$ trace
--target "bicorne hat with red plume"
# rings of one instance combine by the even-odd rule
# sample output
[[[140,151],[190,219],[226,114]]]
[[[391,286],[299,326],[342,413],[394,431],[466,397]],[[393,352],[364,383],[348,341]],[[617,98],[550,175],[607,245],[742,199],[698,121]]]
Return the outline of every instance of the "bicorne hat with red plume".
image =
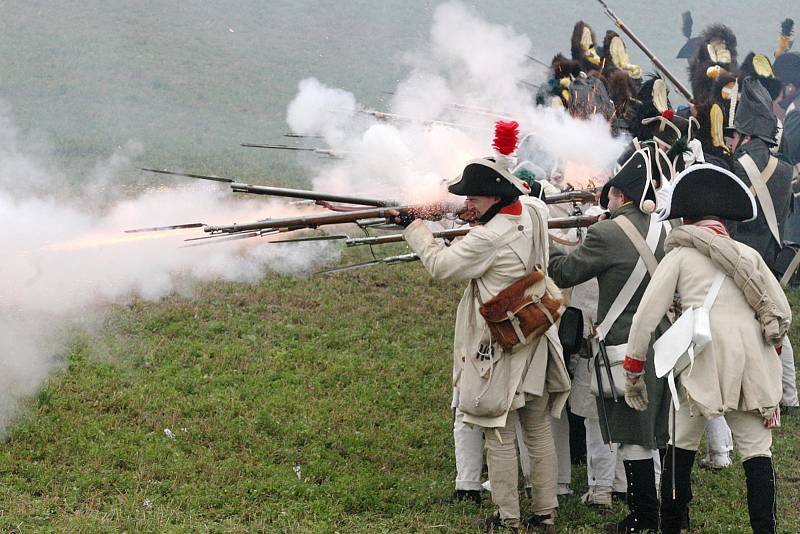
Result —
[[[493,145],[496,153],[492,156],[475,159],[468,162],[461,174],[454,179],[448,186],[448,191],[453,194],[463,196],[495,196],[505,198],[516,197],[531,194],[531,185],[513,175],[509,169],[515,164],[515,153],[519,137],[519,126],[516,121],[506,122],[498,121],[495,126],[495,135]]]

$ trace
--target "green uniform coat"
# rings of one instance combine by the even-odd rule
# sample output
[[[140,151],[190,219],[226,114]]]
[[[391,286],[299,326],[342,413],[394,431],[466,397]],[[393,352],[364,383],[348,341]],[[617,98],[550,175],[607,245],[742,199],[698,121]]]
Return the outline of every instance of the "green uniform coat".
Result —
[[[569,254],[552,249],[549,264],[549,274],[560,288],[572,287],[597,277],[599,285],[598,323],[602,322],[614,300],[631,274],[639,258],[638,252],[619,226],[610,220],[591,225],[582,244]],[[652,354],[648,355],[645,377],[650,402],[646,411],[638,412],[629,407],[621,397],[617,403],[610,399],[603,399],[608,414],[611,433],[609,438],[601,415],[601,428],[606,442],[638,445],[648,448],[665,447],[668,437],[668,410],[671,403],[666,381],[655,377]],[[647,274],[625,309],[620,315],[606,336],[606,344],[612,346],[627,343],[632,320],[651,277]],[[634,203],[628,203],[611,213],[611,219],[624,214],[645,238],[647,233],[650,216],[642,213]],[[651,340],[648,352],[652,352],[652,343],[670,324],[664,319]],[[660,260],[663,256],[664,231],[654,254]]]

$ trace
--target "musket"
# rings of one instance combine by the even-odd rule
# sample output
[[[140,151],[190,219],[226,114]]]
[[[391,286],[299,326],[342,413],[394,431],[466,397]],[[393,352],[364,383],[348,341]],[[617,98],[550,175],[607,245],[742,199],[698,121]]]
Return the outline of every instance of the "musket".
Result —
[[[553,66],[545,62],[529,54],[526,54],[526,58],[536,63],[549,69],[550,68]]]
[[[311,147],[299,147],[286,145],[266,144],[244,143],[240,143],[242,147],[285,150],[296,151],[302,151],[311,152],[331,158],[338,159],[343,158],[344,152],[336,151],[329,149],[323,149]]]
[[[367,114],[382,120],[391,120],[424,124],[425,125],[442,125],[457,128],[463,128],[484,131],[489,131],[488,129],[480,126],[468,125],[438,120],[432,120],[418,119],[413,117],[391,113],[368,109],[361,109],[361,113]]]
[[[656,68],[662,72],[671,82],[682,96],[684,96],[689,102],[693,101],[691,93],[686,88],[666,67],[655,55],[627,26],[610,8],[604,0],[597,0],[604,9],[606,15],[614,22],[616,26],[626,34],[642,51],[652,62]]]
[[[555,204],[572,202],[583,203],[593,202],[595,200],[595,196],[600,189],[600,188],[595,187],[584,189],[566,191],[552,195],[546,196],[544,202],[547,204]]]
[[[510,114],[488,109],[464,105],[462,104],[453,103],[449,106],[453,109],[458,111],[476,114],[497,119],[498,118],[510,120],[514,118]]]
[[[314,273],[316,275],[322,275],[367,267],[380,264],[384,264],[391,265],[401,263],[413,262],[419,260],[419,256],[413,253],[394,256],[392,256],[368,261],[334,268]]]
[[[447,214],[457,215],[464,211],[464,207],[443,203],[426,204],[367,209],[350,212],[310,215],[262,220],[250,223],[215,226],[207,225],[202,228],[206,233],[215,234],[226,234],[267,230],[272,229],[281,229],[288,231],[307,228],[311,229],[326,225],[354,223],[364,219],[387,218],[393,216],[395,212],[420,218],[436,220]]]
[[[589,226],[598,220],[596,216],[573,216],[571,217],[553,218],[548,220],[548,228],[557,229],[585,227]],[[389,235],[346,239],[345,244],[349,247],[355,246],[384,244],[400,242],[404,240],[402,233]],[[471,229],[469,226],[463,228],[459,228],[433,232],[434,238],[450,239],[466,235]]]
[[[308,135],[292,132],[283,133],[284,137],[293,138],[307,138],[322,139],[325,137],[321,135]]]
[[[315,201],[316,203],[329,202],[366,206],[387,207],[399,205],[399,202],[359,197],[354,197],[324,193],[314,191],[245,184],[230,178],[186,173],[148,168],[140,169],[149,172],[221,182],[230,184],[231,190],[235,192],[277,196],[289,198],[296,198]]]
[[[441,203],[423,204],[365,209],[349,212],[341,212],[317,214],[280,218],[265,219],[249,223],[225,225],[210,225],[202,223],[194,223],[130,230],[125,232],[160,231],[181,228],[192,228],[202,226],[204,232],[212,235],[251,234],[246,237],[256,237],[277,231],[286,232],[303,229],[315,229],[322,226],[338,224],[354,223],[359,224],[363,221],[373,224],[382,224],[397,213],[430,220],[437,220],[448,214],[457,216],[463,212],[465,208],[460,205]]]

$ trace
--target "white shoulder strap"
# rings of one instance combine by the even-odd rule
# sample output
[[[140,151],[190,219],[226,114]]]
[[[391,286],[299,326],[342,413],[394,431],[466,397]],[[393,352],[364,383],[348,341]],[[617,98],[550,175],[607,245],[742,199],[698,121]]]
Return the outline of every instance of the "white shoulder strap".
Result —
[[[758,199],[773,237],[779,245],[781,242],[780,235],[775,211],[771,196],[767,188],[766,183],[771,177],[777,167],[778,159],[771,155],[769,161],[763,173],[759,171],[754,161],[748,154],[744,154],[738,160],[747,174],[752,184],[751,188],[756,195]]]
[[[623,215],[611,219],[622,229],[626,236],[634,246],[646,265],[648,272],[652,276],[656,269],[658,264],[654,251],[661,233],[658,228],[652,224],[653,220],[651,216],[650,225],[648,229],[648,234],[646,239],[642,237],[638,230],[628,218]],[[653,244],[649,241],[653,238],[657,241]]]
[[[715,277],[705,298],[703,303],[703,307],[706,311],[710,311],[716,299],[721,288],[721,286],[726,276],[722,271],[717,271],[716,277]]]
[[[625,284],[618,294],[601,324],[596,327],[597,335],[600,340],[603,340],[621,314],[628,305],[645,276],[647,268],[644,260],[640,254],[639,259]],[[658,223],[656,217],[651,217],[646,242],[647,246],[652,254],[657,246],[661,233],[662,225]]]

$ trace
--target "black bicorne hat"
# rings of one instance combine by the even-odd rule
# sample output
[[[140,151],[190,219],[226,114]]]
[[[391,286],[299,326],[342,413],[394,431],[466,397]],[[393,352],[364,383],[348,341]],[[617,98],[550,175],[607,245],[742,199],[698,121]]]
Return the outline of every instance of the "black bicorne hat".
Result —
[[[468,162],[461,174],[449,184],[448,191],[454,195],[465,196],[479,196],[516,197],[529,194],[531,190],[529,185],[513,175],[493,158],[487,157],[472,160]]]
[[[786,52],[779,56],[774,62],[773,67],[776,76],[782,83],[791,83],[797,86],[800,86],[800,53],[794,52]]]
[[[740,82],[737,97],[731,98],[731,111],[729,115],[729,130],[734,130],[746,135],[758,138],[770,145],[776,145],[777,123],[777,118],[772,108],[772,100],[769,93],[757,79],[748,76]]]
[[[749,221],[755,219],[757,212],[755,198],[748,188],[736,175],[725,169],[709,163],[691,165],[678,175],[673,183],[663,209],[659,214],[659,219],[663,221],[671,219],[682,218],[698,219],[707,216],[714,216],[724,219],[736,221]]]
[[[627,197],[636,202],[640,210],[645,213],[652,213],[655,209],[656,196],[654,186],[652,182],[652,162],[651,147],[643,147],[636,150],[630,158],[626,161],[612,178],[602,188],[600,198],[600,205],[605,209],[608,205],[610,187],[615,187],[623,192]]]
[[[684,59],[690,59],[696,55],[699,47],[701,46],[702,38],[698,36],[692,37],[693,20],[690,11],[682,12],[682,33],[687,40],[675,58]]]

